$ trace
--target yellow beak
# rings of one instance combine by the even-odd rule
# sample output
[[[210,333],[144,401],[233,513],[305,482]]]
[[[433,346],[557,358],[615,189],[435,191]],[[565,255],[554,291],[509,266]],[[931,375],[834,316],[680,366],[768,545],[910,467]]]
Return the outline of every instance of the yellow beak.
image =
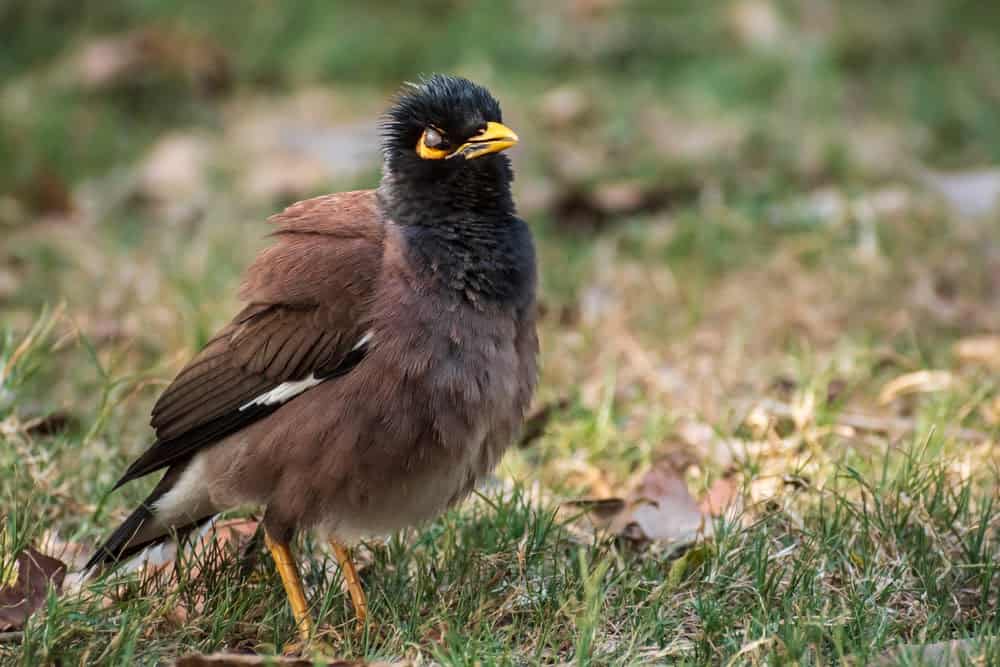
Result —
[[[519,140],[518,136],[509,128],[498,122],[488,122],[486,128],[479,134],[474,136],[451,153],[447,155],[447,160],[461,155],[466,159],[473,159],[488,154],[502,151],[515,145]]]

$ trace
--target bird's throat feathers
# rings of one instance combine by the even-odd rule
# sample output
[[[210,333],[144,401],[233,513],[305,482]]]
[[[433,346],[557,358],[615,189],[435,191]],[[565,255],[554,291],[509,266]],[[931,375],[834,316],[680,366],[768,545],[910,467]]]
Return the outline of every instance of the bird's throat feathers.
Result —
[[[479,159],[477,165],[466,165],[465,169],[442,169],[431,180],[424,174],[407,172],[407,177],[387,170],[378,189],[378,203],[388,219],[400,226],[407,243],[407,251],[416,268],[432,273],[436,280],[474,302],[489,301],[520,301],[534,286],[534,251],[530,235],[524,222],[517,218],[510,190],[512,175],[506,156],[497,155]]]

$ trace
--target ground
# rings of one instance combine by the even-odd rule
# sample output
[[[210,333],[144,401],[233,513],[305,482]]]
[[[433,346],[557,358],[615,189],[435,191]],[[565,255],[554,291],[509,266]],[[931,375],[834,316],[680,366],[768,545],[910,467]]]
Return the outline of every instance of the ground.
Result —
[[[523,143],[514,153],[518,207],[539,238],[542,376],[535,409],[548,415],[540,436],[513,449],[475,497],[428,526],[359,549],[373,622],[359,635],[330,552],[307,537],[299,544],[315,614],[338,657],[448,664],[862,664],[899,646],[993,637],[1000,633],[1000,515],[996,507],[1000,453],[1000,172],[999,14],[986,2],[774,2],[664,3],[571,1],[535,4],[438,1],[405,11],[390,3],[286,3],[46,2],[0,5],[0,23],[16,26],[0,60],[0,154],[0,267],[0,586],[16,578],[15,557],[28,544],[73,564],[148,493],[152,478],[108,493],[120,472],[151,441],[147,415],[159,390],[233,312],[240,271],[266,241],[265,217],[289,202],[322,192],[372,186],[378,179],[376,116],[400,82],[434,70],[464,74],[492,88]],[[271,563],[241,537],[253,524],[237,523],[207,548],[86,584],[51,593],[25,627],[0,635],[0,660],[18,664],[156,664],[191,651],[273,651],[294,634],[292,620]],[[594,514],[649,487],[650,469],[676,473],[698,506],[690,535],[664,510],[643,535]],[[680,539],[646,539],[653,528]]]

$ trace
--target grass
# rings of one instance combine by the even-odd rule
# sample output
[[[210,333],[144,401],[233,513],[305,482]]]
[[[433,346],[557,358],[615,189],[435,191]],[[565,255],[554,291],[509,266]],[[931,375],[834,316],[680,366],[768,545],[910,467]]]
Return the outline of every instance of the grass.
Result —
[[[0,152],[13,156],[0,167],[0,579],[7,580],[24,545],[91,546],[144,497],[153,479],[107,494],[119,473],[149,442],[148,411],[159,390],[236,308],[233,287],[267,231],[260,221],[289,198],[246,190],[243,179],[255,162],[283,159],[280,150],[247,160],[240,124],[261,115],[295,124],[299,107],[333,127],[370,118],[399,81],[435,69],[465,73],[493,87],[525,144],[516,157],[518,202],[538,236],[542,287],[543,372],[538,404],[567,399],[538,442],[510,452],[482,493],[431,524],[362,548],[373,622],[359,636],[329,552],[306,536],[299,544],[315,614],[339,655],[447,664],[840,664],[848,658],[862,665],[895,646],[1000,634],[1000,528],[997,509],[1000,396],[993,361],[963,357],[956,343],[998,331],[996,218],[964,218],[943,203],[923,175],[931,170],[976,168],[1000,160],[997,88],[986,65],[1000,57],[995,11],[978,2],[913,3],[904,11],[855,0],[828,11],[809,3],[625,3],[589,12],[580,2],[534,10],[501,3],[434,3],[418,11],[387,4],[263,3],[235,14],[227,3],[91,2],[72,10],[57,2],[0,5],[0,23],[18,26],[0,56]],[[181,558],[177,571],[132,570],[50,599],[18,636],[0,643],[3,664],[157,664],[192,650],[273,650],[294,634],[292,620],[266,555],[245,563],[229,544]],[[654,459],[684,461],[689,489],[697,497],[721,477],[739,484],[738,511],[714,520],[713,535],[686,545],[637,545],[593,531],[585,517],[567,513],[566,500],[624,494]],[[228,88],[208,90],[174,60],[106,89],[91,89],[69,75],[75,54],[98,38],[150,25],[186,40],[206,40],[228,54]],[[152,149],[172,133],[209,137],[210,159],[179,214],[139,181]],[[881,400],[885,387],[902,375],[943,370],[949,383]],[[782,38],[771,41],[738,14],[738,4],[777,10]],[[294,194],[371,186],[375,170],[311,181]],[[584,94],[568,120],[551,110],[551,90],[559,86]],[[607,187],[622,187],[639,205],[607,205]]]
[[[670,659],[682,664],[705,664],[739,656],[772,664],[839,664],[847,655],[866,660],[899,640],[921,642],[943,637],[988,637],[998,631],[995,615],[997,573],[994,501],[975,502],[972,482],[957,485],[944,467],[909,450],[887,461],[885,476],[869,481],[848,467],[829,489],[805,491],[807,511],[796,510],[804,499],[776,501],[745,528],[720,519],[713,542],[695,545],[698,562],[676,582],[666,580],[670,564],[653,553],[637,553],[613,542],[581,543],[567,535],[553,513],[520,491],[490,497],[448,514],[429,528],[373,549],[365,574],[374,624],[360,637],[353,634],[353,617],[326,558],[309,559],[306,577],[329,634],[345,654],[379,657],[420,656],[447,664],[514,664],[573,661],[588,664],[632,664]],[[120,665],[169,653],[178,645],[200,650],[277,646],[294,631],[275,574],[264,560],[244,576],[231,563],[236,554],[212,552],[198,561],[198,577],[187,579],[191,563],[181,563],[180,584],[164,598],[163,575],[93,585],[85,596],[50,601],[43,618],[26,631],[20,657],[26,665],[76,659]],[[200,601],[207,610],[178,623],[175,608]],[[103,602],[110,586],[122,598],[113,604]]]

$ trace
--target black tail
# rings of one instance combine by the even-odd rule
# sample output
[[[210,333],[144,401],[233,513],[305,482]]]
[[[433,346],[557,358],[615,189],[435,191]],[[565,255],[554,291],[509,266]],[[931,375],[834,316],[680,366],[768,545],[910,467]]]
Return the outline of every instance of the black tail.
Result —
[[[184,466],[180,465],[170,468],[151,493],[136,510],[131,513],[126,519],[96,551],[86,564],[85,571],[101,566],[113,565],[127,559],[148,547],[162,542],[172,536],[168,533],[136,543],[132,542],[147,522],[153,518],[153,506],[164,494],[172,488]],[[188,525],[176,527],[178,534],[183,533],[211,518],[207,517]]]
[[[136,545],[131,544],[132,539],[137,535],[147,520],[152,519],[152,512],[149,506],[157,499],[151,496],[128,517],[96,551],[86,564],[85,569],[90,570],[97,566],[109,565],[128,558],[143,549],[166,538],[166,535],[161,538],[144,542]]]

